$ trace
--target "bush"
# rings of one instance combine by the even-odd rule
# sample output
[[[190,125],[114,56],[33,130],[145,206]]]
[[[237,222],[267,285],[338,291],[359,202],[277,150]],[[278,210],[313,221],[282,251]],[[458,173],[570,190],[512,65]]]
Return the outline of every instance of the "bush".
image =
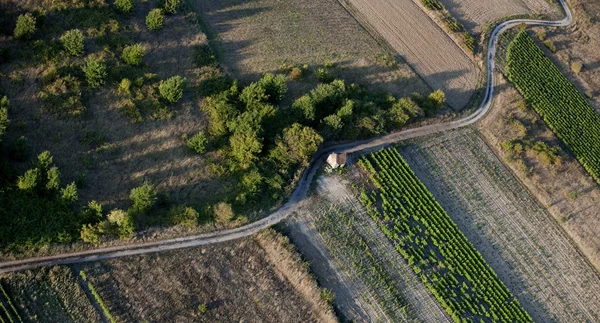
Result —
[[[579,74],[581,71],[583,67],[583,64],[581,62],[577,61],[571,64],[571,68],[572,70],[575,74]]]
[[[137,66],[142,63],[143,57],[145,53],[144,49],[143,48],[140,44],[136,44],[134,45],[126,46],[124,49],[121,57],[124,62],[129,65],[133,66]]]
[[[9,102],[8,98],[5,96],[0,99],[0,143],[2,142],[2,138],[4,134],[10,123],[10,122],[8,118],[8,109]]]
[[[184,89],[186,84],[186,79],[179,76],[175,76],[170,78],[165,81],[161,81],[159,86],[159,90],[161,97],[165,100],[170,103],[175,103],[182,98]]]
[[[162,0],[162,7],[167,14],[176,14],[180,4],[180,0]]]
[[[37,167],[33,169],[27,170],[23,176],[19,176],[17,182],[17,187],[21,190],[29,191],[33,191],[37,186],[39,181],[40,181],[40,171]]]
[[[35,33],[36,27],[36,19],[29,13],[18,16],[15,29],[14,30],[14,37],[18,39],[24,39],[29,38]]]
[[[72,182],[72,183],[68,185],[60,191],[60,199],[63,203],[67,204],[71,204],[76,202],[78,199],[77,190],[75,182]]]
[[[122,94],[131,95],[131,90],[130,92],[131,86],[132,84],[130,80],[126,78],[123,78],[119,84],[118,91],[118,93]]]
[[[163,26],[164,19],[163,10],[157,8],[150,11],[146,18],[146,25],[149,30],[154,31],[161,29]]]
[[[61,36],[60,40],[61,40],[63,47],[70,55],[77,56],[81,56],[84,52],[84,37],[82,32],[78,29],[74,29],[68,31]]]
[[[444,9],[444,7],[442,3],[438,0],[420,0],[424,7],[430,10],[440,10]]]
[[[234,215],[234,214],[233,210],[230,204],[222,202],[219,203],[213,207],[213,212],[215,221],[222,224],[225,224],[229,222],[233,219]]]
[[[104,80],[107,75],[106,66],[103,60],[99,58],[89,57],[85,61],[85,65],[81,68],[85,74],[88,85],[93,88],[97,88],[105,84]]]
[[[274,103],[284,99],[286,94],[288,90],[286,77],[283,75],[274,75],[270,73],[266,73],[261,80],[259,80],[258,84],[265,89],[265,93],[268,101]]]
[[[322,68],[315,70],[315,74],[318,80],[323,83],[329,83],[333,81],[333,77],[330,75],[329,71],[323,68]]]
[[[73,116],[79,116],[85,111],[85,107],[82,102],[82,100],[79,80],[71,75],[66,75],[68,76],[59,78],[52,83],[44,87],[44,89],[38,94],[43,103],[43,110],[59,114],[65,114]]]
[[[114,5],[114,6],[116,9],[118,11],[122,13],[131,13],[133,10],[133,0],[115,0]]]
[[[155,191],[151,184],[145,182],[142,186],[132,189],[130,195],[130,199],[132,203],[132,209],[137,212],[142,213],[149,211],[153,207],[157,200],[157,196]]]
[[[169,214],[169,218],[170,222],[174,225],[180,225],[186,227],[194,227],[197,223],[199,215],[197,211],[191,207],[187,207],[180,205],[179,206],[175,206],[170,210]]]
[[[186,146],[192,151],[198,154],[203,154],[206,150],[207,140],[205,135],[204,132],[199,132],[187,141]]]
[[[216,60],[215,56],[211,48],[208,44],[202,44],[204,45],[200,45],[195,48],[194,57],[194,61],[197,65],[201,67],[206,66],[210,66],[214,64]]]

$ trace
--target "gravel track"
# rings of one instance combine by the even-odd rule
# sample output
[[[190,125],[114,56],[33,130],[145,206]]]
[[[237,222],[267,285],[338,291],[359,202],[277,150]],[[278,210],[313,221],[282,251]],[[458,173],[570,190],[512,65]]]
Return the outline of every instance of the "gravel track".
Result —
[[[495,82],[495,56],[499,35],[504,31],[522,24],[548,26],[569,26],[572,21],[572,14],[564,0],[559,0],[567,15],[562,21],[546,21],[526,19],[517,19],[504,22],[495,28],[489,40],[487,62],[487,84],[484,98],[479,108],[471,115],[462,119],[440,124],[434,124],[402,131],[394,133],[378,138],[325,148],[317,152],[299,182],[289,201],[279,209],[267,217],[239,228],[204,234],[114,247],[102,248],[79,252],[42,257],[38,257],[0,263],[0,273],[19,271],[44,266],[81,263],[113,258],[171,250],[218,243],[237,239],[251,235],[261,230],[269,227],[287,218],[306,196],[312,179],[327,155],[333,151],[350,153],[355,152],[366,152],[376,150],[401,141],[464,127],[472,124],[483,118],[490,108],[494,94]]]

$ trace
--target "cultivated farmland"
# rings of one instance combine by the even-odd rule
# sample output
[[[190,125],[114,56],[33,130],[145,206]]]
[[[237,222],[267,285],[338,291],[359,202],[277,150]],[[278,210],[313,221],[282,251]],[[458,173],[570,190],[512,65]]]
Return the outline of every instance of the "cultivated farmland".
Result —
[[[204,322],[227,321],[296,322],[303,321],[334,322],[335,318],[330,308],[319,296],[320,291],[295,254],[291,253],[293,246],[288,245],[284,238],[272,232],[263,232],[257,236],[224,244],[151,255],[146,255],[92,263],[81,267],[114,318],[120,322],[137,322],[141,321],[164,322],[195,321]]]
[[[189,3],[203,16],[205,21],[214,34],[222,63],[233,76],[243,81],[254,81],[258,75],[279,70],[282,64],[306,64],[317,67],[327,62],[336,63],[334,73],[344,79],[374,89],[378,89],[400,96],[405,96],[415,91],[423,93],[428,92],[428,86],[403,62],[395,63],[395,54],[379,44],[336,0],[290,0],[286,1],[268,0],[247,1],[231,0],[190,0]],[[313,79],[291,84],[289,89],[292,93],[308,88]]]
[[[402,153],[420,178],[457,224],[459,228],[475,246],[536,322],[554,321],[565,322],[594,322],[600,320],[600,281],[595,271],[584,259],[546,212],[502,164],[473,129],[464,129],[417,142],[404,148]]]
[[[438,27],[420,7],[410,0],[391,1],[379,0],[346,0],[351,10],[359,20],[370,26],[384,38],[433,89],[442,88],[447,95],[449,105],[456,109],[461,109],[467,104],[473,93],[477,84],[479,72],[473,63],[442,29]]]

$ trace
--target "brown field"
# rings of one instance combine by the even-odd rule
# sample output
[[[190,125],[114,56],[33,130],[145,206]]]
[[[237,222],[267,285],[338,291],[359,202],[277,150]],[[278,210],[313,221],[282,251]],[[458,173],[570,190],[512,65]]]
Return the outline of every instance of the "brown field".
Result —
[[[11,101],[10,118],[13,126],[3,141],[9,145],[22,135],[26,136],[31,147],[30,158],[48,149],[61,172],[61,181],[65,184],[77,180],[81,174],[86,174],[86,186],[78,191],[80,201],[98,200],[105,208],[123,207],[130,190],[146,180],[156,184],[159,191],[164,192],[175,201],[190,201],[192,196],[195,201],[218,199],[225,185],[216,185],[202,169],[205,163],[204,159],[189,152],[180,136],[192,135],[205,127],[205,121],[192,92],[197,83],[200,70],[193,65],[193,46],[206,42],[206,37],[200,31],[194,14],[189,12],[166,17],[164,28],[154,34],[145,29],[144,19],[148,11],[157,5],[158,0],[136,3],[136,9],[130,17],[119,19],[123,34],[130,36],[134,43],[141,43],[146,49],[144,60],[149,72],[157,74],[157,81],[177,74],[187,78],[189,89],[182,100],[171,109],[173,116],[170,120],[147,120],[133,125],[121,109],[124,98],[117,93],[117,85],[104,87],[90,98],[87,107],[89,115],[81,118],[60,118],[50,114],[40,112],[40,105],[37,95],[41,88],[42,68],[21,68],[12,64],[0,65],[0,85]],[[81,142],[87,134],[98,135],[103,143],[89,145]],[[16,84],[6,77],[11,71],[15,71],[24,77],[24,84]],[[19,164],[17,171],[22,172],[30,167],[29,161]],[[88,43],[87,53],[102,50]],[[201,193],[208,189],[214,193],[211,197]]]
[[[83,269],[110,310],[111,314],[120,322],[138,322],[146,320],[153,322],[258,322],[335,322],[336,319],[329,306],[320,299],[319,289],[304,267],[283,237],[270,232],[264,232],[256,236],[229,243],[151,255],[146,255],[87,264],[77,269]],[[197,306],[205,304],[207,309],[203,313]]]
[[[471,60],[451,38],[418,6],[410,0],[391,1],[379,0],[346,0],[359,20],[363,21],[380,34],[425,81],[431,87],[435,89],[443,89],[447,96],[447,103],[455,109],[461,109],[469,102],[478,82],[480,73]]]
[[[335,75],[348,81],[360,84],[371,90],[379,90],[389,92],[397,96],[405,96],[415,92],[427,93],[431,89],[405,64],[400,61],[396,68],[389,68],[380,58],[391,53],[382,46],[335,0],[290,0],[286,1],[270,0],[243,1],[239,0],[213,0],[201,1],[195,0],[189,2],[202,14],[204,19],[217,36],[221,61],[229,73],[245,82],[252,81],[265,72],[276,72],[283,63],[304,64],[317,67],[329,61],[336,63]],[[310,88],[317,82],[313,77],[303,81],[290,83],[290,92],[294,94]]]
[[[485,259],[533,318],[537,322],[596,322],[600,320],[600,277],[543,207],[530,195],[528,191],[501,162],[481,138],[476,130],[468,128],[416,141],[401,150],[411,167]]]
[[[496,20],[513,15],[534,13],[539,14],[547,14],[551,12],[558,11],[555,7],[551,6],[547,0],[491,0],[487,1],[477,0],[440,0],[454,17],[465,26],[468,31],[474,33],[480,33],[483,27]]]

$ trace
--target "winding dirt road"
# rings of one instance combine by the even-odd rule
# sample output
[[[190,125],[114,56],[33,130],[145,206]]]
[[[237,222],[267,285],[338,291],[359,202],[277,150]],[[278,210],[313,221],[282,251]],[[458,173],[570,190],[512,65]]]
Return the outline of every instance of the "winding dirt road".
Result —
[[[366,152],[384,147],[397,142],[459,128],[473,124],[482,118],[490,108],[494,94],[495,80],[494,76],[496,48],[499,36],[506,30],[522,24],[546,26],[569,26],[572,21],[572,14],[564,0],[559,0],[566,14],[565,19],[558,21],[549,21],[525,19],[518,19],[507,21],[497,26],[492,33],[488,44],[487,73],[487,84],[484,100],[476,111],[468,117],[442,124],[434,124],[398,132],[381,137],[322,149],[316,153],[288,202],[279,209],[265,218],[242,227],[210,233],[151,242],[96,249],[87,251],[32,258],[0,263],[0,273],[12,272],[46,266],[62,265],[95,261],[127,256],[200,246],[233,240],[248,236],[282,221],[288,217],[305,198],[312,179],[326,156],[333,151],[350,153],[357,152]]]

